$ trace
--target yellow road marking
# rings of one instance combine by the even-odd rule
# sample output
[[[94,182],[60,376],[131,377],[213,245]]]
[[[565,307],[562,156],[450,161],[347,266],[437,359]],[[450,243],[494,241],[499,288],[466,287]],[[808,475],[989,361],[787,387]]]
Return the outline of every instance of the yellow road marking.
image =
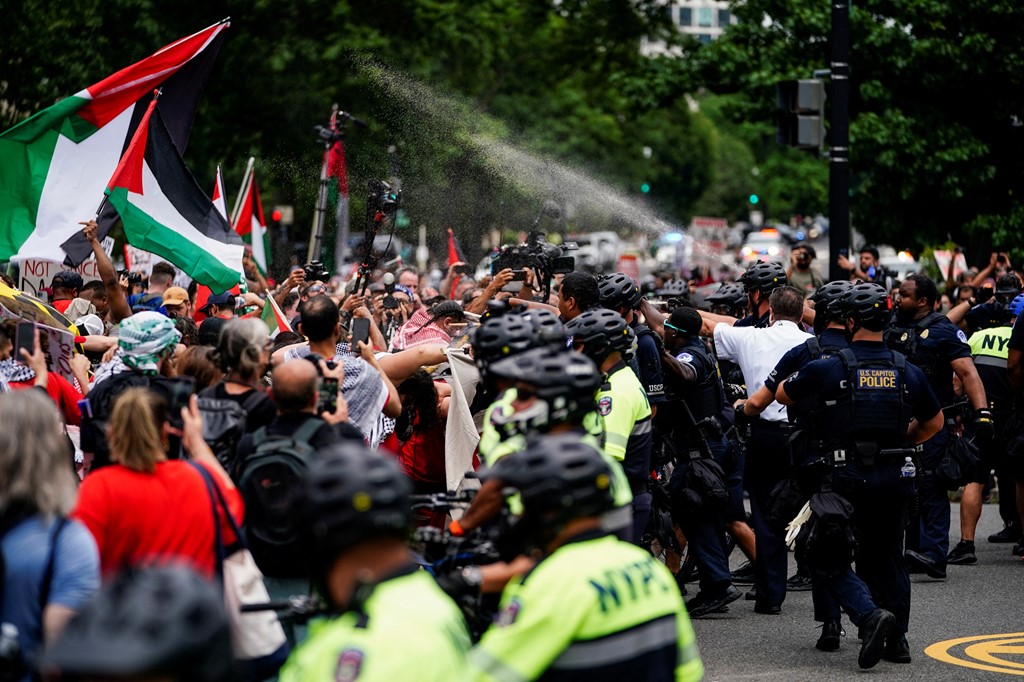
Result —
[[[1006,660],[999,655],[1014,657],[1024,655],[1024,633],[1007,633],[966,637],[948,640],[930,645],[925,650],[926,655],[945,663],[980,670],[1020,676],[1024,676],[1024,662]],[[954,654],[950,650],[966,645],[961,654]]]

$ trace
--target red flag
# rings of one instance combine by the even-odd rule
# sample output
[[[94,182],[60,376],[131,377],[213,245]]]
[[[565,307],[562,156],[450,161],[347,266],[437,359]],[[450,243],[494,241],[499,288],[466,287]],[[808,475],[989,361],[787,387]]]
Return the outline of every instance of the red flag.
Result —
[[[448,227],[447,231],[448,235],[448,269],[455,263],[464,263],[465,260],[452,229]],[[451,281],[451,287],[448,295],[449,299],[453,298],[460,279],[459,275],[453,274]]]

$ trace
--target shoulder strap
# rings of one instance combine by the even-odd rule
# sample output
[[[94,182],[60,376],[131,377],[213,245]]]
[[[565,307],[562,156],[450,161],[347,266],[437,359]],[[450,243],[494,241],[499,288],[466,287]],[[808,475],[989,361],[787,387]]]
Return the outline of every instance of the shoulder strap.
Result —
[[[852,350],[848,348],[840,349],[838,355],[842,359],[848,370],[853,370],[858,367],[859,363],[855,355]]]
[[[905,371],[906,363],[906,359],[904,355],[896,351],[890,351],[892,356],[892,360],[894,365],[896,369],[900,371],[901,373]]]
[[[257,448],[268,440],[268,432],[266,426],[260,426],[252,435],[252,449],[254,452]]]
[[[805,342],[805,346],[807,349],[816,360],[821,353],[821,348],[818,337],[813,336],[806,341]]]
[[[938,312],[933,312],[918,320],[915,324],[919,331],[926,329],[946,316]]]
[[[56,521],[55,528],[50,538],[47,563],[42,579],[40,594],[40,603],[43,608],[47,606],[51,589],[53,577],[55,572],[56,557],[57,553],[56,549],[57,543],[62,532],[69,522],[69,518],[62,516],[58,516]]]
[[[188,464],[197,470],[203,479],[210,498],[215,528],[215,554],[218,574],[222,571],[221,563],[227,558],[227,553],[220,529],[220,515],[218,511],[218,504],[222,508],[232,530],[240,547],[247,550],[248,548],[245,537],[231,513],[222,492],[210,473],[201,465],[190,460]]]
[[[301,442],[309,443],[322,426],[327,425],[327,422],[319,418],[317,419],[309,419],[301,427],[297,429],[293,437],[294,440]]]
[[[247,416],[252,410],[263,398],[263,394],[257,389],[253,389],[252,393],[250,393],[242,403],[241,406],[246,412]]]

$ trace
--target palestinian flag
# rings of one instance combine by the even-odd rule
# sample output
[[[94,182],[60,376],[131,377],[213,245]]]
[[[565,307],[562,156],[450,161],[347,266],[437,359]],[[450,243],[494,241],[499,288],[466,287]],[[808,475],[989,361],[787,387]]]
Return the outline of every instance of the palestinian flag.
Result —
[[[61,244],[71,264],[78,264],[93,253],[78,223],[94,216],[104,192],[104,183],[114,171],[145,112],[153,89],[162,86],[161,110],[171,139],[179,151],[184,152],[197,105],[229,23],[225,20],[179,41],[38,113],[0,135],[0,260],[33,258],[60,260],[65,257],[56,247]],[[118,219],[111,207],[100,214],[100,236],[101,240]]]
[[[262,311],[261,318],[267,326],[272,336],[284,331],[293,331],[289,322],[273,297],[274,296],[268,294]]]
[[[459,246],[458,241],[451,228],[447,228],[448,240],[448,268],[450,269],[453,264],[458,263],[465,263],[465,258]],[[451,287],[450,291],[447,295],[449,298],[453,298],[459,282],[461,278],[458,274],[454,274],[451,280]]]
[[[219,213],[227,220],[227,212],[226,195],[224,183],[220,165],[217,164],[215,184],[212,200]]]
[[[267,229],[259,192],[254,173],[254,159],[250,158],[248,171],[240,192],[237,206],[234,213],[233,225],[236,232],[244,241],[252,245],[253,259],[265,277],[267,272],[268,258]]]
[[[349,246],[350,225],[349,218],[349,189],[344,147],[343,142],[337,140],[327,153],[327,175],[330,180],[329,191],[329,198],[336,204],[335,260],[334,267],[335,271],[340,271],[341,266],[345,263]]]
[[[155,96],[106,188],[107,201],[120,217],[129,243],[167,259],[199,283],[209,286],[214,292],[222,292],[238,284],[242,265],[243,246],[241,240],[202,190],[186,167],[156,109],[157,101]]]

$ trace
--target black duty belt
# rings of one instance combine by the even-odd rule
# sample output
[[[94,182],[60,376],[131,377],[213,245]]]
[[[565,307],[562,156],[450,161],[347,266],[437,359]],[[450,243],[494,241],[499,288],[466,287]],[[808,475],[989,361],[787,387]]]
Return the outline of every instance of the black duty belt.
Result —
[[[914,457],[922,451],[922,446],[918,445],[911,447],[880,449],[872,453],[863,452],[864,448],[859,448],[855,445],[848,448],[838,448],[827,446],[823,443],[819,443],[820,450],[826,459],[830,459],[834,466],[839,467],[844,466],[852,462],[858,464],[866,466],[888,463],[903,463],[906,457]]]

